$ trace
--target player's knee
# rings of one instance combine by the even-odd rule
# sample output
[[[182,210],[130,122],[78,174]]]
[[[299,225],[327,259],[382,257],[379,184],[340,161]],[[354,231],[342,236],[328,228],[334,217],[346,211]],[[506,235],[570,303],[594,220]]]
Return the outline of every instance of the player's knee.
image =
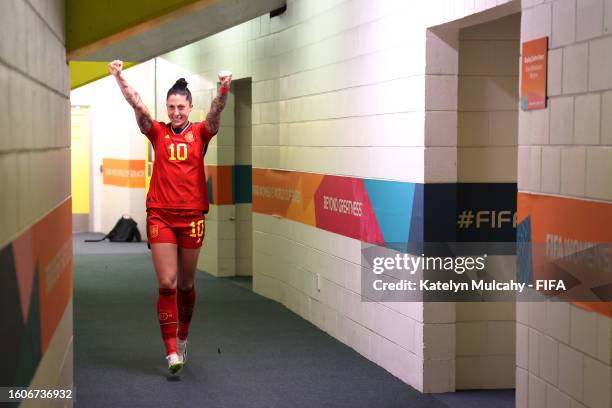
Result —
[[[178,283],[178,287],[181,291],[185,292],[189,292],[193,288],[194,284],[193,280],[189,281],[185,281],[181,280]]]
[[[163,279],[159,279],[159,286],[160,288],[169,289],[175,289],[176,287],[176,279],[166,278],[161,278]]]

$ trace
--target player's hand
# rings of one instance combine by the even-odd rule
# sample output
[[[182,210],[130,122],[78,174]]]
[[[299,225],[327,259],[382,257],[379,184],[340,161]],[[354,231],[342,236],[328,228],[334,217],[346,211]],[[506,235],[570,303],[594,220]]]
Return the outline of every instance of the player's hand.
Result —
[[[120,60],[115,60],[108,64],[108,68],[111,74],[116,77],[117,76],[122,72],[123,66],[123,62]]]
[[[230,88],[230,86],[232,79],[232,73],[229,71],[226,70],[219,72],[218,77],[221,84],[221,87]]]

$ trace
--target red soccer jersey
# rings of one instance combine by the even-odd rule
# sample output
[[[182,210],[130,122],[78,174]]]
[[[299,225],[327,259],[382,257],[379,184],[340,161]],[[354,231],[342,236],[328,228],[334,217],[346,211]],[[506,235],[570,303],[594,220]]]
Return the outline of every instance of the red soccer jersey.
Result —
[[[190,124],[179,134],[175,134],[170,124],[153,121],[150,130],[145,134],[154,147],[155,157],[152,176],[146,203],[147,208],[190,209],[208,211],[209,206],[204,166],[204,156],[206,147],[214,135],[208,132],[203,122]]]

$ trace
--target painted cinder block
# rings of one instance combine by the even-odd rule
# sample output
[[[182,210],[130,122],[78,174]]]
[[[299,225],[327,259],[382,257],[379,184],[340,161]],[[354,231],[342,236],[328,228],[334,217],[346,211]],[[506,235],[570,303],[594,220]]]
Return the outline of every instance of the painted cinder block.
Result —
[[[532,146],[530,150],[530,180],[529,189],[532,191],[541,191],[541,147],[537,146]]]
[[[556,96],[562,94],[562,75],[563,53],[563,48],[558,48],[549,50],[548,54],[548,58],[547,81],[547,92],[549,96]]]
[[[517,367],[516,372],[516,383],[515,402],[516,408],[528,408],[528,388],[529,376],[528,371]]]
[[[459,356],[456,360],[456,365],[457,369],[456,376],[456,389],[484,389],[507,388],[515,388],[516,380],[516,368],[513,363],[515,357],[511,356]]]
[[[612,364],[612,320],[610,317],[599,315],[597,317],[598,320],[597,325],[598,330],[597,337],[597,358],[602,362],[608,365]]]
[[[486,352],[490,355],[515,355],[516,345],[516,323],[511,321],[490,321],[486,323],[487,329],[487,343]]]
[[[529,191],[531,187],[531,147],[527,146],[518,146],[517,180],[517,184],[520,191]]]
[[[439,183],[443,182],[450,183],[457,181],[457,150],[452,147],[430,147],[425,149],[425,183]]]
[[[612,92],[605,92],[602,95],[601,108],[602,114],[601,121],[601,145],[612,145]],[[609,7],[612,8],[612,5]]]
[[[485,112],[457,112],[458,127],[457,144],[459,146],[484,146],[488,145],[490,128],[489,123],[489,113]]]
[[[530,328],[529,331],[529,370],[528,370],[530,374],[539,375],[540,348],[540,337],[543,335],[536,330]]]
[[[564,97],[560,98],[550,98],[550,144],[560,144],[567,145],[572,144],[573,139],[574,119],[574,99],[571,97]]]
[[[458,322],[456,325],[456,353],[458,356],[477,355],[485,354],[487,347],[487,324],[484,320],[479,322]]]
[[[576,0],[558,0],[552,3],[552,33],[551,44],[553,48],[573,43],[575,41],[576,21]]]
[[[489,119],[489,137],[487,145],[492,146],[517,146],[518,124],[518,110],[511,111],[493,111],[488,113]],[[535,133],[534,138],[537,142],[537,136],[542,128],[542,133],[545,133],[546,141],[548,138],[548,114],[541,118],[534,114],[532,121],[533,130]]]
[[[612,175],[612,147],[602,147],[588,147],[586,155],[586,195],[592,198],[608,200],[612,200],[612,183],[609,182]]]
[[[542,170],[541,191],[549,193],[559,193],[560,191],[561,156],[561,148],[553,146],[546,146],[542,148]]]
[[[427,48],[426,57],[426,74],[456,74],[459,69],[458,65],[459,61],[457,50],[459,47],[458,38],[454,32],[446,32],[442,30],[427,30],[426,35],[426,44]],[[463,52],[463,47],[460,51]]]
[[[451,75],[427,75],[425,79],[425,87],[426,91],[425,102],[425,110],[446,110],[451,111],[457,109],[457,76]]]
[[[588,87],[589,91],[608,90],[612,88],[612,53],[610,53],[610,49],[612,49],[612,37],[607,36],[603,38],[590,41],[589,46],[588,71]]]
[[[455,360],[423,360],[423,392],[430,393],[441,393],[455,390]]]
[[[587,43],[582,43],[565,47],[563,53],[563,94],[569,94],[586,92],[588,83],[588,62],[589,48]]]
[[[542,333],[546,330],[546,302],[529,302],[529,327],[537,330]]]
[[[524,369],[528,369],[529,349],[529,328],[525,325],[517,322],[516,327],[516,365]]]
[[[556,386],[558,383],[558,342],[547,336],[544,335],[540,337],[539,352],[540,361],[539,362],[539,373],[541,378],[547,381],[547,382]]]
[[[521,16],[521,41],[527,41],[547,36],[550,37],[551,35],[552,8],[553,4],[547,1],[545,4],[540,4],[532,8],[524,9]]]
[[[562,149],[561,170],[561,190],[562,194],[567,194],[581,197],[584,196],[586,180],[585,178],[586,156],[586,149],[583,147],[565,147]]]
[[[599,94],[577,95],[575,99],[574,140],[574,144],[583,145],[597,145],[600,141],[600,107],[601,99]]]
[[[545,145],[549,143],[550,113],[550,109],[539,109],[541,110],[536,110],[529,113],[531,117],[530,120],[531,124],[530,135],[530,145]],[[516,138],[512,138],[509,140],[513,140]]]
[[[528,397],[529,407],[545,407],[546,403],[546,383],[536,376],[529,373],[529,393]]]
[[[597,352],[597,314],[572,305],[570,307],[570,345],[574,348],[579,350],[596,358]]]
[[[546,408],[571,408],[571,399],[566,395],[559,391],[559,389],[547,383],[546,388]]]
[[[461,182],[516,182],[517,176],[517,168],[516,147],[465,147],[457,150],[457,179]],[[529,168],[529,176],[534,177],[534,173]]]
[[[580,41],[596,37],[601,36],[603,32],[603,23],[602,18],[604,6],[604,0],[577,0],[576,33],[576,41]]]
[[[584,360],[584,396],[582,401],[589,407],[598,408],[606,408],[612,406],[612,387],[609,385],[612,384],[612,367],[585,355]]]
[[[584,377],[584,371],[583,354],[574,349],[559,343],[559,362],[558,366],[559,382],[559,389],[573,398],[579,401],[583,401]]]

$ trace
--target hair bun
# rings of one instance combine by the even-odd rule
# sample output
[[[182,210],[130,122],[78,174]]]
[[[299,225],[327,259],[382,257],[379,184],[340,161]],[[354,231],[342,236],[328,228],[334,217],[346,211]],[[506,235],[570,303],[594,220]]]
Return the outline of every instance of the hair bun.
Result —
[[[173,87],[176,88],[182,89],[186,89],[188,84],[185,78],[179,78],[175,83]]]

